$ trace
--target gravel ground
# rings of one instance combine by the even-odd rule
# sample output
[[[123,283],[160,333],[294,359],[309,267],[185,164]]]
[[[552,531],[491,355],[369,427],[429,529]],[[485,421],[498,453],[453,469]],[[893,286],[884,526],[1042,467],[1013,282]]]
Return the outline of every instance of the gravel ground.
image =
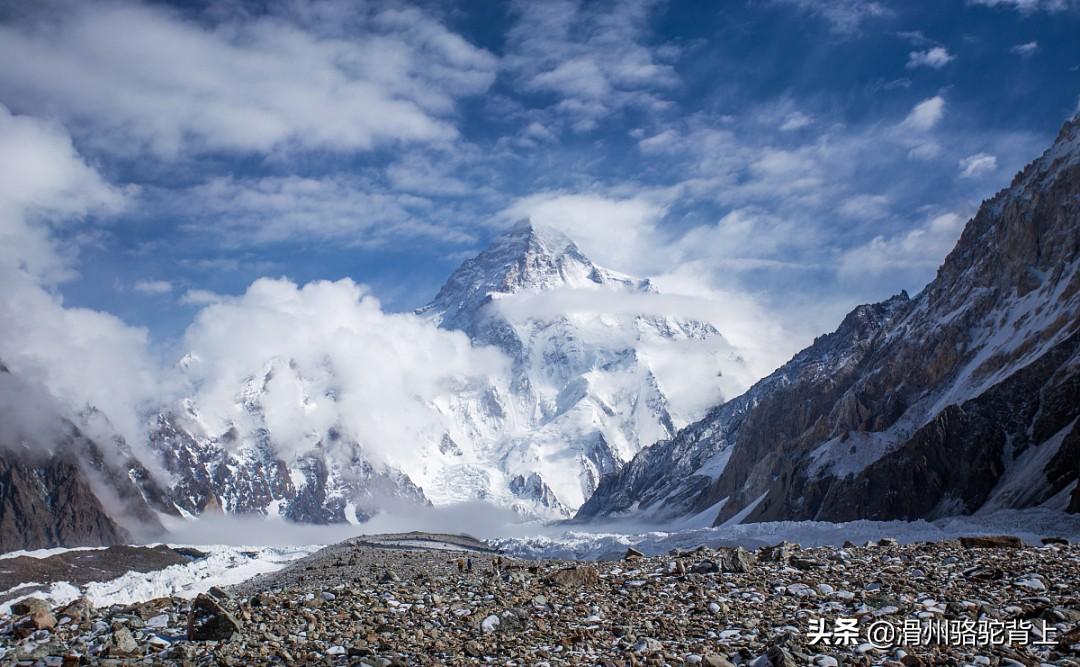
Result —
[[[165,598],[128,607],[37,609],[28,601],[0,629],[2,664],[179,664],[202,665],[289,664],[376,665],[773,665],[1080,665],[1080,548],[1071,545],[1021,546],[1010,540],[895,545],[891,541],[861,546],[801,548],[787,543],[753,553],[734,548],[700,549],[647,558],[628,552],[626,560],[601,562],[517,561],[484,550],[484,544],[451,536],[417,537],[351,540],[323,550],[282,571],[189,600]],[[871,626],[895,628],[892,640],[867,641]],[[475,551],[448,551],[452,545]]]

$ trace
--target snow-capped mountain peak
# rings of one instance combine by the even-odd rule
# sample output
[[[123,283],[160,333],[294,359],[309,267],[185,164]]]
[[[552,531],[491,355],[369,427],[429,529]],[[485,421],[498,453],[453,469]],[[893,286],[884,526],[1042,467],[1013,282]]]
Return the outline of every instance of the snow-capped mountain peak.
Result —
[[[529,291],[543,291],[563,288],[580,289],[614,288],[627,291],[646,292],[652,289],[650,281],[636,279],[595,265],[570,238],[553,227],[523,219],[500,235],[485,249],[473,258],[465,262],[452,274],[431,303],[418,311],[435,319],[443,328],[469,330],[480,310],[498,296]]]
[[[173,479],[173,501],[179,511],[194,514],[211,509],[234,513],[257,513],[315,522],[357,521],[378,511],[381,499],[440,504],[482,500],[535,516],[565,518],[586,500],[604,475],[615,472],[644,446],[673,435],[698,409],[685,404],[687,367],[704,373],[713,382],[743,361],[712,324],[665,311],[652,283],[597,266],[568,236],[553,228],[524,221],[511,227],[453,272],[432,303],[418,312],[428,322],[410,325],[461,331],[470,338],[469,350],[499,361],[472,375],[463,371],[409,403],[409,419],[385,424],[362,394],[372,390],[345,361],[267,347],[265,357],[248,357],[240,371],[160,417],[153,441]],[[180,367],[197,373],[201,360],[192,353]],[[697,395],[721,391],[715,387],[693,388]],[[342,417],[348,399],[351,418]]]

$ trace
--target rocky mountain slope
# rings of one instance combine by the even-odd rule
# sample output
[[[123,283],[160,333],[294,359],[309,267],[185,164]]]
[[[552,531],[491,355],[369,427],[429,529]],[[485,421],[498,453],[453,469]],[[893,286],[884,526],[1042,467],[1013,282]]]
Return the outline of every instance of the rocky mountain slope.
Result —
[[[266,514],[302,523],[360,523],[389,503],[428,504],[424,494],[404,473],[384,466],[374,466],[358,443],[344,438],[332,428],[303,448],[294,443],[275,443],[273,433],[266,423],[263,401],[265,386],[274,376],[285,375],[300,385],[296,369],[278,359],[270,359],[261,375],[251,377],[238,392],[236,409],[249,419],[243,429],[233,426],[218,434],[204,424],[194,400],[183,400],[182,410],[160,414],[150,434],[151,445],[169,474],[170,502],[184,515],[193,516],[205,513]]]
[[[131,542],[133,530],[142,538],[163,534],[163,528],[141,492],[128,476],[128,467],[137,475],[145,476],[147,493],[158,492],[145,469],[133,459],[123,443],[113,442],[103,446],[85,436],[76,425],[53,409],[0,363],[0,403],[3,407],[3,426],[0,430],[0,552],[72,545],[108,545]],[[16,413],[11,409],[25,404],[27,396],[33,396],[36,403],[32,410]]]
[[[648,298],[657,293],[650,283],[595,266],[565,235],[522,222],[497,238],[492,245],[454,272],[433,301],[417,315],[443,328],[465,332],[475,347],[492,346],[506,355],[509,370],[506,374],[456,378],[443,394],[426,400],[423,407],[435,426],[418,433],[407,444],[415,453],[409,466],[386,465],[370,455],[370,444],[350,440],[336,427],[298,437],[276,433],[267,414],[276,406],[267,389],[272,383],[307,406],[338,399],[331,391],[313,395],[312,375],[337,373],[328,363],[312,369],[286,358],[273,357],[235,389],[234,424],[219,429],[207,424],[197,400],[188,399],[156,419],[150,440],[170,478],[171,502],[184,514],[197,515],[207,511],[266,514],[311,523],[360,522],[387,506],[484,500],[532,516],[565,518],[594,491],[601,476],[615,472],[642,447],[671,435],[692,416],[670,402],[654,369],[657,354],[680,354],[686,348],[723,370],[739,370],[742,361],[713,325],[648,309]]]
[[[780,369],[669,440],[646,449],[618,473],[607,477],[577,515],[581,520],[630,515],[664,520],[692,517],[699,521],[806,519],[909,519],[1040,505],[1080,512],[1080,431],[1075,429],[1080,406],[1080,115],[1064,126],[1052,148],[1018,174],[1009,187],[983,204],[934,278],[913,300],[902,294],[882,303],[856,308],[834,333],[821,337]]]

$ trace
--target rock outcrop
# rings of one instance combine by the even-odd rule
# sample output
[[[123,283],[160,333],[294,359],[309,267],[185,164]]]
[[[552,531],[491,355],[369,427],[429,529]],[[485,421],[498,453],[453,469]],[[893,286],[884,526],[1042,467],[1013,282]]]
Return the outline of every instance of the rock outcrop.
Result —
[[[131,527],[144,536],[161,535],[163,528],[138,487],[128,478],[127,469],[140,471],[147,476],[146,488],[151,492],[157,488],[144,469],[119,442],[107,443],[113,449],[107,450],[86,436],[71,422],[47,405],[37,404],[33,416],[38,423],[15,425],[9,422],[0,432],[0,552],[66,546],[102,546],[132,541]],[[14,397],[7,394],[28,389],[0,363],[0,373],[5,405],[17,405]]]
[[[833,334],[822,337],[779,370],[670,440],[646,449],[616,475],[607,478],[577,516],[583,519],[634,514],[662,520],[699,514],[704,521],[804,519],[831,520],[928,518],[1004,508],[1044,507],[1080,511],[1080,430],[1075,429],[1080,404],[1080,116],[1065,125],[1051,149],[1017,175],[1009,187],[983,203],[931,283],[912,300],[903,295],[853,311]]]

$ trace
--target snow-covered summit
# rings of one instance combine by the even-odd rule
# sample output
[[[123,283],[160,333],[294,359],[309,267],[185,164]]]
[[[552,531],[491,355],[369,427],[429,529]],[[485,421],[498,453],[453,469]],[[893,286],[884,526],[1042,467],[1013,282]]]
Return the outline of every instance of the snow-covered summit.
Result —
[[[474,371],[472,365],[408,401],[410,419],[386,421],[361,394],[379,389],[353,377],[359,371],[340,359],[323,357],[316,349],[299,354],[267,348],[265,357],[246,358],[243,371],[158,419],[152,440],[171,479],[172,501],[181,512],[259,513],[307,522],[364,521],[387,503],[446,504],[482,500],[532,516],[564,518],[583,504],[604,475],[615,472],[640,449],[675,432],[720,392],[718,379],[745,375],[741,357],[713,324],[670,311],[650,282],[596,266],[565,233],[526,221],[512,227],[453,272],[432,303],[407,320],[420,331],[435,326],[467,335],[466,349],[501,361]],[[688,370],[715,386],[688,386]],[[201,360],[190,354],[182,366],[196,373]],[[379,428],[356,428],[371,421]]]
[[[595,265],[568,236],[550,226],[523,220],[512,226],[475,257],[463,263],[449,278],[431,303],[417,312],[433,317],[443,328],[469,331],[481,308],[499,295],[564,288],[579,289],[614,288],[627,291],[646,292],[652,289],[648,280],[636,279]]]
[[[672,402],[673,390],[684,389],[686,367],[708,368],[712,378],[742,366],[742,359],[711,323],[658,310],[661,297],[648,279],[636,278],[595,265],[568,236],[553,228],[524,221],[511,227],[453,273],[431,304],[417,312],[444,328],[464,331],[475,344],[497,346],[512,362],[511,379],[499,399],[504,413],[500,438],[493,450],[496,468],[513,482],[506,488],[520,499],[560,510],[575,509],[592,493],[602,476],[615,472],[641,448],[672,435],[677,427],[698,415]]]

